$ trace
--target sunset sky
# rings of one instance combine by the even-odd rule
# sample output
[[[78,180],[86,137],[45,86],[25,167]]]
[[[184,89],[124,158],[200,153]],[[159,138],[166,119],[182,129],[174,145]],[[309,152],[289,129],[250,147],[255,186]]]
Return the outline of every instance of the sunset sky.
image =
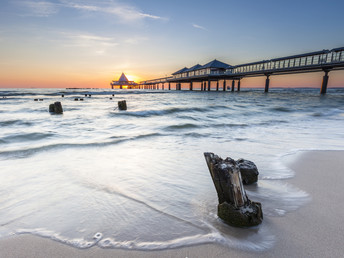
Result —
[[[222,0],[215,1],[187,0],[160,1],[156,0],[103,0],[97,1],[83,0],[0,0],[0,87],[109,87],[110,80],[117,79],[123,71],[129,79],[137,81],[167,76],[185,66],[190,67],[198,63],[205,64],[215,58],[232,65],[290,55],[344,46],[344,35],[343,31],[344,19],[344,1],[292,0],[285,1],[255,0],[240,1]],[[272,86],[309,86],[320,87],[322,74],[316,73],[293,76],[271,77]],[[329,87],[344,86],[344,71],[330,73]],[[263,86],[263,78],[242,80],[242,86]]]

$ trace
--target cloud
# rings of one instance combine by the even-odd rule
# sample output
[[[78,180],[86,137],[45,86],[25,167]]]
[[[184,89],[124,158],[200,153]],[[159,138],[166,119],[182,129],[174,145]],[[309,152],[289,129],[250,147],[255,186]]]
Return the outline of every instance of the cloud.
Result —
[[[113,1],[102,1],[98,2],[94,1],[66,0],[59,0],[58,2],[54,2],[45,0],[28,0],[30,1],[19,0],[13,3],[15,3],[24,9],[23,11],[29,16],[48,17],[57,13],[62,9],[72,9],[80,11],[98,13],[108,14],[113,15],[121,21],[124,22],[133,22],[147,19],[154,20],[167,20],[167,18],[162,17],[144,12],[137,8],[136,6],[123,3],[117,0]]]
[[[208,31],[206,28],[197,24],[192,24],[193,27],[197,29]]]
[[[23,8],[26,14],[24,14],[30,16],[43,17],[47,17],[58,12],[59,11],[59,7],[54,3],[46,1],[18,1],[14,3],[16,3],[21,7]]]
[[[148,18],[154,20],[162,20],[166,18],[155,15],[145,13],[141,11],[134,6],[129,5],[118,2],[106,2],[101,5],[88,4],[71,1],[63,1],[65,7],[84,11],[93,12],[98,12],[110,14],[114,15],[124,21],[130,22],[131,21],[136,21]]]

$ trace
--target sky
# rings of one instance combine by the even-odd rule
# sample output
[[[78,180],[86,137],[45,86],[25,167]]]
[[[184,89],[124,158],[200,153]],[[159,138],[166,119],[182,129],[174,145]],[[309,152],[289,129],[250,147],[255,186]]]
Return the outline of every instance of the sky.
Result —
[[[344,47],[344,14],[344,0],[313,1],[243,0],[239,1],[225,0],[210,1],[196,0],[126,0],[0,0],[0,88],[19,87],[94,87],[107,88],[112,80],[117,80],[123,71],[130,80],[138,81],[168,76],[184,67],[190,67],[198,63],[203,64],[215,59],[234,65],[314,51],[339,47]],[[323,74],[318,73],[293,76],[275,76],[269,77],[275,86],[287,86],[320,87]],[[329,87],[344,87],[344,71],[330,72]],[[265,86],[261,78],[242,79],[242,86]]]

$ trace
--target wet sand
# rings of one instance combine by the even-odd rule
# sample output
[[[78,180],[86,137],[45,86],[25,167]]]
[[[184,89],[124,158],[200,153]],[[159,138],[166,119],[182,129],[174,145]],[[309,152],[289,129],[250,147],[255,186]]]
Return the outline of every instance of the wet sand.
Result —
[[[292,162],[288,158],[287,165],[296,172],[295,177],[285,181],[311,194],[311,199],[309,203],[295,211],[287,214],[283,217],[271,217],[265,218],[264,223],[270,223],[276,237],[276,242],[273,248],[260,252],[256,252],[233,249],[215,244],[209,244],[159,251],[141,251],[110,249],[105,249],[94,247],[84,250],[77,249],[48,239],[29,235],[19,235],[0,240],[0,257],[24,257],[28,258],[53,257],[158,257],[261,257],[342,257],[344,252],[344,198],[344,151],[313,151],[299,153]]]

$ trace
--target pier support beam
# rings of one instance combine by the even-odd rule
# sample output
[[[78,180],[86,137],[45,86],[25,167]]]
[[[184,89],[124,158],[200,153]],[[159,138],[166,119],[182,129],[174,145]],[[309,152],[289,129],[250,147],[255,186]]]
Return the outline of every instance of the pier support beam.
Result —
[[[224,80],[223,83],[223,91],[226,91],[226,80]]]
[[[193,82],[191,81],[190,83],[189,90],[192,91],[193,89]]]
[[[212,81],[208,80],[208,91],[212,90],[211,89],[211,82]]]
[[[269,80],[270,75],[265,75],[267,76],[265,86],[265,92],[267,93],[269,91],[269,87],[270,79]]]
[[[322,85],[321,88],[321,92],[319,93],[323,94],[326,94],[327,90],[327,88],[329,76],[328,77],[329,70],[324,70],[325,74],[323,77]]]
[[[238,81],[237,91],[240,91],[240,78]]]
[[[235,80],[233,80],[232,83],[231,91],[234,92],[235,86]]]
[[[219,81],[217,79],[216,86],[216,91],[219,91]]]
[[[201,83],[201,91],[203,91],[203,80]]]
[[[162,90],[164,90],[164,87],[165,83],[162,83]]]
[[[169,82],[168,86],[168,90],[171,90],[171,84]]]

